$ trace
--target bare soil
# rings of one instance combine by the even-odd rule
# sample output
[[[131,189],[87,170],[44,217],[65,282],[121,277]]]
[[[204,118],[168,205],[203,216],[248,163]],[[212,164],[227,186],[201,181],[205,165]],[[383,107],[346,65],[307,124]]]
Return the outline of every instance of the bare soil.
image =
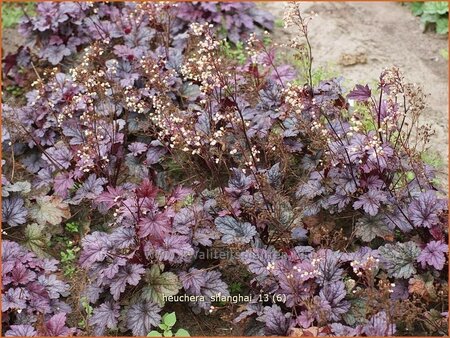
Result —
[[[448,152],[448,62],[440,54],[440,50],[448,47],[448,37],[438,35],[432,31],[424,32],[419,18],[413,16],[407,6],[393,2],[302,2],[301,7],[306,14],[314,12],[309,28],[315,66],[329,67],[344,77],[349,88],[358,83],[369,85],[377,80],[383,69],[394,65],[400,67],[407,81],[416,83],[422,87],[428,96],[427,100],[428,106],[423,115],[423,123],[431,124],[436,133],[431,139],[429,151],[441,159],[440,176],[445,186],[447,185]],[[282,20],[286,2],[267,2],[260,5]],[[274,42],[286,42],[297,33],[291,29],[276,28]]]

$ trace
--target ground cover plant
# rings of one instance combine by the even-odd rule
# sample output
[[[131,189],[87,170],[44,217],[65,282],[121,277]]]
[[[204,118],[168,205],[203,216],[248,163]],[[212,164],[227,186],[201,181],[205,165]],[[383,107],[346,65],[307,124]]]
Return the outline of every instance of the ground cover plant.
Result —
[[[11,86],[20,86],[24,98],[5,93],[2,111],[2,277],[2,333],[8,336],[69,335],[187,336],[197,334],[178,320],[188,310],[197,317],[215,318],[246,327],[245,335],[329,335],[333,336],[446,335],[448,330],[447,197],[435,183],[433,169],[422,160],[432,131],[420,118],[427,105],[421,88],[408,82],[396,66],[384,69],[375,88],[362,83],[344,91],[341,78],[319,79],[314,70],[307,18],[295,3],[288,8],[284,23],[299,31],[299,36],[286,47],[270,40],[273,18],[250,3],[38,3],[37,16],[24,18],[19,29],[29,36],[28,44],[4,59],[4,76]]]
[[[409,5],[413,14],[420,17],[421,21],[424,26],[424,30],[428,28],[428,26],[433,26],[435,30],[438,34],[448,34],[448,2],[413,2],[409,4]]]

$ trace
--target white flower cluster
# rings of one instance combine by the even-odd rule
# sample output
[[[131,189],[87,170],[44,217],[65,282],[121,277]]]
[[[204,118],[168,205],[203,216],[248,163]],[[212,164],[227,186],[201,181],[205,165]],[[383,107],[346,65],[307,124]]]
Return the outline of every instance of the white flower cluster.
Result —
[[[298,273],[300,273],[300,277],[305,279],[317,276],[321,275],[320,274],[320,270],[319,272],[318,266],[314,266],[314,264],[312,265],[316,268],[314,270],[310,271],[304,271],[298,266],[294,266],[293,269],[294,270]]]
[[[288,28],[297,24],[300,19],[300,13],[299,4],[295,2],[290,2],[286,7],[283,17],[284,24],[284,28]]]
[[[124,91],[124,95],[125,105],[126,106],[128,110],[136,112],[140,114],[144,113],[149,109],[143,100],[142,101],[140,96],[134,88],[130,86],[127,86]]]
[[[284,99],[287,104],[289,104],[290,108],[291,108],[294,115],[295,116],[301,116],[302,111],[305,107],[302,99],[300,95],[301,88],[299,85],[295,85],[291,83],[287,83],[287,87],[283,90]]]
[[[200,91],[203,93],[209,93],[218,88],[226,89],[229,78],[233,74],[225,74],[221,73],[220,68],[222,61],[217,52],[220,45],[220,42],[214,38],[210,30],[211,25],[206,24],[192,23],[190,27],[192,35],[202,37],[201,41],[198,42],[196,50],[181,68],[182,75],[188,80],[192,80],[200,82]]]
[[[350,263],[351,268],[352,267],[355,274],[360,277],[362,276],[364,271],[370,271],[374,270],[378,267],[379,261],[379,259],[374,257],[370,254],[369,256],[363,259],[362,261],[354,260]]]
[[[274,270],[275,268],[275,262],[270,262],[268,263],[266,268],[269,272]]]

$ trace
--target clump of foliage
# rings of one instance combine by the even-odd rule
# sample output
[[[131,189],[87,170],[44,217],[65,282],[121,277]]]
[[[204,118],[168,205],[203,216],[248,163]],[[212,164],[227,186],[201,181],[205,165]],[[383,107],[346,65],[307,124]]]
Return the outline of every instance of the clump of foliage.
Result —
[[[8,28],[12,28],[16,26],[24,15],[24,14],[31,15],[35,14],[34,9],[35,11],[35,3],[28,2],[18,4],[10,3],[6,3],[2,4],[2,29]]]
[[[53,259],[40,259],[35,254],[16,243],[8,240],[2,240],[2,323],[7,336],[51,336],[68,335],[76,331],[72,328],[65,326],[66,314],[71,312],[71,308],[63,300],[69,293],[69,285],[60,280],[56,275],[58,262]]]
[[[442,2],[436,1],[434,2],[413,2],[409,4],[410,7],[413,14],[420,17],[425,30],[429,26],[433,26],[438,34],[448,34],[448,2]]]
[[[227,12],[236,6],[193,4],[210,13],[190,24],[184,33],[172,29],[180,4],[141,3],[136,5],[101,4],[83,9],[88,13],[116,13],[123,21],[103,21],[113,38],[99,39],[80,51],[66,73],[62,67],[37,78],[23,104],[3,104],[3,227],[7,240],[26,238],[22,243],[42,257],[52,254],[49,243],[70,234],[77,243],[64,250],[61,259],[79,267],[65,274],[80,284],[70,297],[79,335],[147,335],[159,327],[169,336],[176,319],[174,313],[161,316],[167,309],[167,297],[181,295],[193,298],[189,305],[196,314],[213,314],[218,296],[229,297],[238,285],[254,298],[234,320],[253,324],[261,335],[344,335],[445,334],[447,327],[447,202],[434,181],[433,169],[422,160],[432,130],[419,122],[425,103],[421,88],[407,82],[396,67],[383,70],[376,89],[362,84],[345,93],[339,77],[315,83],[307,21],[295,5],[289,8],[284,23],[297,26],[302,35],[290,44],[297,56],[303,58],[301,75],[290,65],[281,63],[277,46],[253,34],[236,46],[239,59],[221,39],[222,32],[207,20],[217,21],[214,9],[224,11],[224,18],[238,18]],[[200,259],[206,250],[227,248],[237,260]],[[130,32],[117,33],[117,22],[131,22]],[[238,282],[232,280],[235,265],[246,271]],[[13,318],[6,317],[6,329],[17,324]],[[33,335],[41,327],[32,323],[28,328]],[[54,315],[69,313],[55,310]]]
[[[95,41],[111,40],[111,44],[117,44],[116,50],[128,58],[139,58],[144,52],[145,46],[157,31],[165,28],[178,48],[185,44],[187,28],[192,21],[210,23],[215,31],[224,38],[235,43],[251,33],[273,28],[273,18],[269,13],[259,9],[252,3],[187,2],[168,5],[163,3],[142,5],[133,3],[59,2],[44,2],[36,5],[36,15],[26,15],[20,22],[19,32],[27,38],[27,43],[19,48],[15,54],[8,55],[3,62],[7,86],[15,85],[22,86],[33,81],[37,78],[34,67],[56,67],[66,70],[74,61],[81,50]],[[166,17],[168,24],[163,27],[151,26],[152,17],[145,14],[137,18],[130,16],[134,9],[142,6],[154,7],[153,14]],[[12,5],[4,8],[18,9],[17,5]]]
[[[162,320],[160,325],[159,323],[158,327],[164,332],[161,333],[155,330],[150,331],[147,335],[149,337],[163,337],[161,336],[168,337],[188,337],[190,336],[187,330],[180,328],[174,334],[171,329],[175,326],[176,322],[176,316],[175,312],[171,312],[173,313],[167,313],[162,316]]]

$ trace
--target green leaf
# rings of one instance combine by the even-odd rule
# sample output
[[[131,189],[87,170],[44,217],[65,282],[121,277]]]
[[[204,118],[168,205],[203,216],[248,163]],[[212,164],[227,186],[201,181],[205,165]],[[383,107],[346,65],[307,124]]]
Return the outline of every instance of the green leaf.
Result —
[[[426,1],[428,2],[424,2],[423,9],[423,13],[426,14],[438,14],[442,15],[448,13],[448,2],[442,2]]]
[[[44,196],[36,198],[36,204],[30,208],[30,216],[37,221],[38,224],[44,225],[49,222],[52,225],[57,225],[61,223],[64,218],[68,218],[71,216],[69,207],[67,203],[63,202],[61,198],[57,196]]]
[[[165,324],[163,323],[158,325],[160,329],[165,330],[169,329],[169,327]]]
[[[163,334],[164,336],[165,337],[172,337],[173,335],[172,331],[170,330],[166,331],[165,330]]]
[[[275,23],[275,27],[280,28],[284,28],[284,23],[283,19],[279,18],[277,18],[274,23]]]
[[[429,23],[436,23],[439,18],[439,15],[437,14],[423,14],[421,17],[421,21],[425,26]]]
[[[146,277],[147,285],[144,287],[142,295],[143,295],[144,299],[157,303],[161,306],[163,306],[165,302],[164,297],[176,295],[181,288],[181,284],[178,278],[174,273],[168,272],[161,273],[161,268],[157,265],[153,265],[149,272],[147,273]]]
[[[176,337],[190,337],[190,335],[188,331],[184,329],[179,329],[175,334]]]
[[[164,314],[162,319],[164,323],[165,324],[169,327],[171,327],[175,325],[176,321],[176,316],[175,312],[171,312],[173,313],[166,313],[165,316]]]
[[[19,181],[9,186],[5,186],[4,189],[9,192],[19,192],[23,194],[26,194],[30,192],[31,190],[31,183],[27,181]]]
[[[12,3],[2,3],[1,7],[2,23],[2,28],[11,28],[16,26],[24,15],[24,8],[28,15],[33,15],[35,11],[34,10],[36,4],[27,2],[22,4]]]
[[[366,317],[367,309],[366,300],[363,298],[357,298],[359,299],[354,299],[350,301],[351,306],[349,310],[345,313],[343,314],[343,318],[347,325],[354,326],[352,325],[358,324],[362,324],[366,322]]]
[[[414,265],[420,253],[420,249],[414,242],[410,241],[410,242],[391,244],[387,244],[379,248],[378,250],[383,260],[383,264],[384,264],[390,277],[403,278],[407,279],[412,275],[416,273]]]
[[[423,14],[423,7],[424,3],[422,2],[413,2],[409,4],[412,12],[415,16],[418,16]]]
[[[294,219],[294,213],[291,204],[286,200],[280,200],[275,206],[275,212],[280,223],[283,228],[285,228],[289,227],[292,223]]]
[[[44,226],[36,223],[32,223],[27,226],[25,230],[25,246],[35,253],[39,256],[47,258],[51,256],[43,250],[49,245],[50,235],[47,231],[47,233],[44,232]]]
[[[439,34],[447,34],[448,32],[448,18],[444,17],[437,20],[436,25],[436,32]]]
[[[366,242],[371,242],[376,236],[383,238],[389,235],[392,235],[392,231],[388,227],[383,219],[379,216],[365,216],[356,222],[356,226],[355,235],[359,238]]]
[[[69,232],[75,233],[79,231],[79,228],[77,223],[75,222],[68,222],[67,224],[66,222],[65,229]]]
[[[154,330],[150,331],[147,335],[147,337],[162,337],[162,334]]]
[[[183,83],[182,87],[180,89],[180,94],[183,98],[187,98],[194,97],[197,95],[201,95],[200,94],[199,86],[192,83]]]

